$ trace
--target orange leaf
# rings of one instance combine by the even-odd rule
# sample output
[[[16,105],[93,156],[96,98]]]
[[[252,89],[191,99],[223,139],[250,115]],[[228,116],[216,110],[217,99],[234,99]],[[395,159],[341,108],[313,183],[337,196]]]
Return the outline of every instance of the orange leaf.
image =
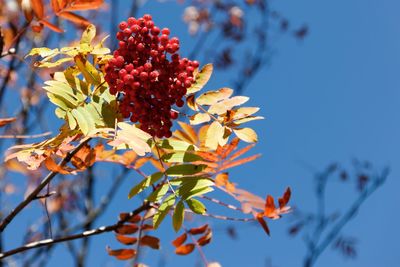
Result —
[[[240,139],[236,137],[234,138],[233,138],[231,142],[229,143],[231,144],[227,144],[226,147],[225,151],[222,154],[222,158],[226,158],[232,151],[236,149],[239,143]]]
[[[44,162],[46,167],[49,171],[56,172],[62,174],[70,174],[72,170],[65,169],[57,164],[51,157],[47,157],[45,161]]]
[[[290,199],[291,195],[291,191],[290,187],[288,187],[285,192],[283,196],[283,197],[278,199],[280,209],[282,209],[286,206]]]
[[[107,251],[110,256],[115,256],[117,259],[122,260],[127,260],[131,259],[136,256],[136,251],[133,249],[124,249],[112,250],[108,247],[107,246]]]
[[[194,250],[195,246],[195,245],[191,243],[189,244],[185,244],[187,245],[179,246],[180,247],[176,248],[175,253],[179,255],[185,255],[189,254]]]
[[[38,19],[42,19],[44,16],[44,8],[43,1],[41,0],[31,0],[31,2],[32,8],[35,14]]]
[[[228,173],[226,171],[225,173],[221,173],[216,176],[215,181],[215,185],[218,186],[225,186],[227,183],[229,179]]]
[[[234,161],[229,161],[223,164],[222,165],[220,169],[221,171],[224,170],[238,166],[252,161],[260,157],[262,155],[260,154],[255,154],[257,155],[250,156],[246,158],[241,159]]]
[[[190,229],[189,232],[190,234],[195,235],[204,233],[208,228],[208,224],[206,224],[200,227]]]
[[[256,218],[259,223],[260,223],[264,230],[268,235],[270,235],[270,231],[266,222],[263,218],[263,214],[262,213],[258,213],[260,214],[257,214]]]
[[[102,6],[104,1],[102,0],[95,0],[91,1],[75,1],[71,3],[68,7],[63,10],[67,11],[73,11],[88,10],[97,9]]]
[[[71,12],[65,11],[61,11],[63,12],[58,13],[58,17],[59,16],[72,22],[78,25],[83,26],[88,26],[90,23],[87,19],[83,18],[83,17]]]
[[[125,236],[126,235],[121,235],[117,234],[116,237],[117,240],[123,244],[127,245],[131,245],[136,243],[137,242],[137,238],[133,237]]]
[[[273,197],[270,195],[268,195],[266,199],[264,211],[265,216],[269,217],[273,214],[275,213],[276,206],[275,208],[275,206]]]
[[[114,231],[117,232],[119,234],[133,234],[137,231],[139,227],[137,225],[133,224],[127,224],[123,225]]]
[[[57,13],[59,10],[60,12],[60,7],[58,1],[59,0],[51,0],[51,6],[54,12]]]
[[[154,249],[159,249],[160,247],[160,240],[156,237],[150,236],[148,235],[144,235],[140,240],[140,245],[146,246],[150,247]]]
[[[129,215],[129,213],[120,213],[119,218],[120,221],[124,221],[132,223],[137,223],[141,221],[141,217],[142,216],[138,215],[133,216],[127,220],[127,218]]]
[[[16,121],[16,117],[12,117],[8,118],[0,118],[0,127],[2,127],[6,125],[15,121]]]
[[[197,242],[200,246],[204,246],[211,242],[212,234],[212,232],[209,228],[208,230],[205,235],[204,235],[197,240]]]
[[[188,234],[184,233],[183,234],[176,238],[172,243],[175,247],[178,247],[182,245],[187,239],[187,235]]]
[[[50,29],[55,32],[62,33],[65,31],[55,25],[46,20],[42,19],[39,22]]]
[[[197,151],[196,154],[203,158],[203,159],[208,161],[215,162],[219,161],[219,157],[215,153],[202,151]]]
[[[251,144],[239,150],[233,154],[232,155],[230,158],[230,160],[233,160],[239,157],[249,151],[249,150],[255,146],[255,144]]]

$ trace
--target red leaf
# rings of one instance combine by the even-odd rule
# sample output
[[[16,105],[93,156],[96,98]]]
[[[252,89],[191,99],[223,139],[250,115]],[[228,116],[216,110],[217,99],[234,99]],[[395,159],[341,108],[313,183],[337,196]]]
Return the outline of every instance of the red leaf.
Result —
[[[211,242],[212,234],[212,232],[209,228],[208,230],[205,235],[204,235],[197,240],[197,242],[200,246],[204,246]]]
[[[259,223],[260,223],[264,230],[268,235],[270,235],[270,231],[266,222],[263,217],[263,215],[264,214],[260,213],[258,214],[257,214],[256,218]]]
[[[187,245],[179,246],[180,247],[176,248],[175,253],[179,255],[185,255],[189,254],[194,250],[195,246],[195,245],[191,243],[189,244],[185,244]]]
[[[147,224],[143,224],[141,227],[142,230],[145,231],[154,230],[154,229],[153,225]]]
[[[128,260],[136,256],[136,250],[132,249],[124,249],[112,250],[108,247],[107,246],[107,251],[110,256],[115,256],[117,259],[122,260]]]
[[[280,209],[284,208],[286,206],[290,199],[291,195],[291,191],[290,187],[288,187],[285,192],[283,196],[283,197],[278,199]]]
[[[146,246],[150,247],[154,249],[159,249],[160,247],[160,240],[156,237],[150,236],[148,235],[144,235],[140,240],[140,245]]]
[[[117,234],[116,237],[117,240],[123,244],[127,245],[131,245],[136,243],[137,242],[137,238],[133,237],[125,236],[126,235],[121,235]]]
[[[35,14],[38,19],[42,19],[44,16],[44,8],[43,1],[41,0],[31,0],[31,2],[32,8]]]
[[[123,225],[114,231],[117,233],[120,234],[132,234],[136,233],[139,227],[137,225],[133,224],[126,224],[124,225]]]
[[[251,156],[241,159],[234,161],[229,161],[221,166],[220,171],[225,170],[229,168],[232,168],[237,166],[242,165],[249,162],[254,160],[260,157],[261,155],[262,154],[257,154],[252,156]]]
[[[78,25],[83,26],[87,26],[91,23],[88,20],[83,17],[71,12],[65,11],[61,11],[63,12],[58,13],[58,17],[59,16],[72,22]]]
[[[185,233],[181,235],[175,239],[172,243],[175,247],[178,247],[182,245],[187,239],[187,234]]]
[[[124,221],[132,223],[137,223],[141,221],[141,216],[139,215],[132,216],[131,218],[127,219],[129,215],[129,213],[120,213],[119,218],[120,221]]]
[[[0,127],[2,127],[6,125],[15,121],[16,121],[16,117],[13,117],[9,118],[0,118]]]
[[[42,19],[39,22],[42,24],[55,32],[62,33],[65,31],[55,25],[46,20]]]
[[[189,230],[189,233],[193,235],[201,234],[205,232],[208,228],[208,224],[206,224],[202,226],[197,228],[193,228]]]

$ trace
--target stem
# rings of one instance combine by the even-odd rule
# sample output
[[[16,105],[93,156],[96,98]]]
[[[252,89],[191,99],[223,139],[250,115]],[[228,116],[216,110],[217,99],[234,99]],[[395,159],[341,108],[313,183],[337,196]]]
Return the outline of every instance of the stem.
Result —
[[[7,215],[1,223],[0,226],[0,232],[3,232],[4,230],[13,219],[17,215],[31,202],[37,198],[37,196],[41,191],[58,173],[53,171],[46,176],[34,191],[30,193],[28,197],[23,201],[13,210]],[[62,167],[66,165],[72,158],[85,144],[91,140],[91,138],[85,138],[73,151],[69,152],[65,158],[57,165],[60,167]]]

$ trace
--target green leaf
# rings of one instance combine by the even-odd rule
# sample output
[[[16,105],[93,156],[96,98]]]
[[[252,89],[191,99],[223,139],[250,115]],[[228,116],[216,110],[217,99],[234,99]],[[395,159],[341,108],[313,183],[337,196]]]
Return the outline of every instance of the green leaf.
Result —
[[[214,190],[212,187],[203,187],[194,189],[191,190],[181,194],[182,199],[187,200],[194,197],[198,196],[203,195]]]
[[[241,129],[233,129],[234,133],[238,136],[237,137],[246,142],[251,143],[259,141],[256,133],[253,129],[249,128],[243,128]]]
[[[176,206],[173,214],[172,221],[174,230],[177,232],[179,231],[181,227],[184,220],[184,203],[181,201],[179,201]]]
[[[51,102],[57,106],[64,110],[72,109],[76,107],[70,102],[64,98],[60,96],[49,93],[47,93],[47,95],[50,101]]]
[[[72,115],[70,111],[67,111],[66,113],[68,120],[68,124],[71,130],[74,130],[76,128],[77,124],[76,120],[73,115]]]
[[[151,202],[158,202],[167,194],[169,189],[170,189],[168,184],[166,183],[164,184],[158,188],[147,197],[147,200]]]
[[[163,177],[163,173],[159,172],[157,172],[149,176],[143,180],[138,184],[130,190],[128,197],[129,198],[131,198],[144,190],[151,185],[155,183]]]
[[[177,193],[178,194],[185,200],[193,197],[196,196],[204,194],[213,190],[212,186],[214,186],[214,181],[213,181],[209,179],[197,179],[199,180],[195,180],[183,181],[182,186],[178,188]]]
[[[213,71],[213,67],[212,64],[206,64],[196,76],[195,78],[195,82],[191,87],[187,89],[187,95],[200,91],[208,81],[210,78]]]
[[[199,149],[195,146],[187,142],[180,140],[168,139],[164,139],[159,146],[165,149],[167,149],[177,151],[197,150]]]
[[[175,201],[175,196],[172,194],[166,198],[160,206],[157,212],[153,217],[153,225],[156,230],[161,223],[168,213],[171,207],[174,205]]]
[[[164,154],[161,158],[164,162],[171,163],[175,163],[190,162],[202,160],[202,157],[198,155],[188,152],[182,151],[178,151],[173,153]]]
[[[206,182],[204,183],[214,185],[214,180],[207,176],[185,176],[181,177],[178,177],[171,180],[170,179],[170,184],[175,186],[179,186],[185,183],[195,183],[200,180],[207,180],[210,182]]]
[[[190,209],[194,212],[198,214],[205,214],[206,212],[206,208],[204,204],[198,200],[193,198],[186,200],[186,202]]]
[[[179,176],[192,175],[198,173],[202,171],[206,168],[206,165],[202,165],[186,164],[181,164],[183,165],[178,165],[170,167],[166,170],[166,174],[170,176]]]

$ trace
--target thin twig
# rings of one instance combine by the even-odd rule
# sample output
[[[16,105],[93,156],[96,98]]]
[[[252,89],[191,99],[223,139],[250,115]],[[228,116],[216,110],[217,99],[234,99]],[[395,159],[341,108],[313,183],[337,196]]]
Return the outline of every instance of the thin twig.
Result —
[[[31,192],[27,198],[23,201],[3,219],[0,225],[0,232],[3,232],[4,230],[7,226],[14,218],[17,214],[23,210],[29,203],[36,199],[37,196],[40,192],[58,173],[54,171],[53,171],[48,174],[36,188],[35,190]],[[88,137],[83,140],[73,151],[69,152],[65,158],[57,165],[60,167],[62,167],[66,165],[72,158],[84,145],[92,139]]]
[[[151,206],[149,202],[144,202],[141,206],[130,213],[127,217],[122,220],[120,220],[115,224],[107,226],[103,226],[98,228],[82,232],[82,233],[67,236],[55,239],[48,239],[42,240],[35,242],[29,243],[21,247],[10,250],[0,254],[0,259],[3,259],[12,255],[17,254],[23,252],[27,250],[38,248],[46,246],[51,246],[57,243],[59,243],[88,237],[91,236],[113,231],[121,227],[126,222],[133,217],[146,210],[150,208]]]

